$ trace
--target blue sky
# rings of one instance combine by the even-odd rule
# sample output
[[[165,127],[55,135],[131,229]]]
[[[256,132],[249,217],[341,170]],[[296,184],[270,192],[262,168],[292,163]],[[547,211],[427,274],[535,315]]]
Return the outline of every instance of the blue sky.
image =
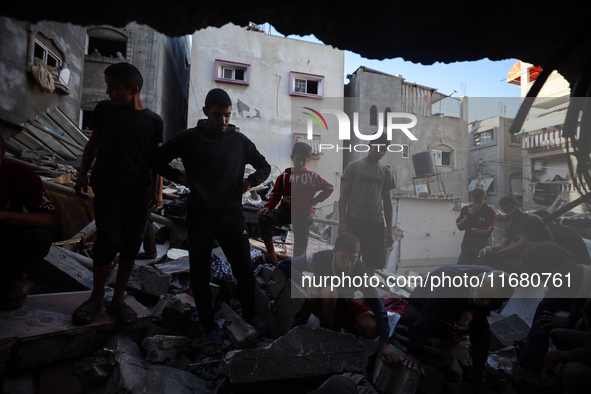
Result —
[[[520,87],[506,82],[507,72],[518,59],[508,59],[500,61],[493,61],[486,59],[470,62],[459,62],[447,64],[437,63],[427,66],[405,60],[401,58],[378,60],[364,58],[357,54],[349,51],[345,51],[345,59],[344,82],[347,83],[345,76],[352,73],[360,66],[364,66],[393,75],[401,75],[408,82],[434,88],[446,95],[452,94],[452,97],[468,96],[471,100],[469,106],[469,120],[472,121],[502,114],[508,117],[514,117],[519,107],[520,101]],[[302,36],[291,35],[287,38],[299,39],[312,42],[322,43],[314,35]],[[273,35],[284,36],[271,26],[266,25],[266,31]]]

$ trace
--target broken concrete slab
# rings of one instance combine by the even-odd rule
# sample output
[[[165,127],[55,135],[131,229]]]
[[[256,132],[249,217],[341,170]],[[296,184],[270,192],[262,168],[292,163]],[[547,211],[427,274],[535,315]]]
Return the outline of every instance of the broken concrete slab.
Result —
[[[192,342],[189,338],[181,336],[159,335],[145,338],[142,342],[142,347],[147,351],[146,358],[147,361],[159,363],[172,362],[177,356],[181,352]]]
[[[276,298],[272,298],[271,294],[266,287],[261,287],[257,283],[255,293],[255,307],[258,315],[268,326],[268,332],[269,336],[275,339],[280,337],[296,326],[307,322],[310,314],[310,309],[305,291],[301,287],[291,280],[287,280]],[[292,296],[294,294],[299,296]]]
[[[142,359],[144,358],[137,343],[130,337],[126,335],[116,334],[109,338],[104,345],[104,348],[116,351],[122,352],[130,356]]]
[[[189,372],[161,364],[156,364],[140,360],[122,353],[117,355],[118,366],[101,392],[106,394],[115,393],[141,394],[150,393],[168,393],[183,394],[206,393],[213,393],[213,390],[208,388],[208,382]]]
[[[4,360],[4,364],[0,366],[1,371],[35,366],[71,357],[77,357],[86,355],[101,347],[119,325],[103,310],[99,312],[93,322],[85,326],[76,326],[72,325],[71,315],[76,308],[90,297],[90,291],[79,292],[33,295],[29,296],[23,306],[17,309],[0,311],[0,360]],[[132,297],[128,295],[125,300],[137,313],[139,320],[150,316],[150,311]]]
[[[517,341],[526,338],[529,331],[529,326],[516,314],[512,315],[494,323],[490,324],[490,331],[491,335],[490,348],[493,352],[510,346],[514,346],[516,340]]]
[[[172,277],[159,271],[158,269],[146,266],[140,266],[134,265],[127,287],[128,290],[159,297],[166,294],[170,285]],[[114,286],[117,273],[117,268],[111,274],[107,283],[111,286]]]
[[[222,302],[219,311],[214,318],[226,320],[225,321],[222,327],[223,334],[232,342],[236,349],[250,348],[255,347],[258,340],[258,334],[254,327],[249,324],[225,302]]]
[[[187,328],[191,323],[191,319],[194,309],[192,297],[182,293],[177,295],[167,294],[163,296],[153,309],[153,319],[169,328]],[[188,299],[185,302],[182,298]],[[190,300],[191,303],[186,302]]]
[[[401,394],[414,393],[418,386],[420,378],[420,373],[403,365],[398,365],[394,367],[388,366],[384,364],[379,356],[378,356],[374,365],[372,380],[374,386],[381,394]],[[390,345],[391,348],[398,357],[402,359],[406,354],[394,346]]]
[[[226,354],[226,374],[232,383],[245,383],[318,376],[361,370],[366,366],[368,361],[364,354],[363,344],[356,339],[353,335],[340,333],[322,328],[312,328],[305,326],[297,326],[267,347],[260,349],[245,349],[232,351]]]
[[[273,297],[277,299],[282,290],[286,287],[286,283],[289,282],[289,278],[279,269],[273,269],[271,276],[266,284],[267,289],[271,295]]]
[[[108,349],[104,349],[96,352],[94,356],[86,358],[75,366],[73,372],[74,374],[84,386],[88,388],[100,385],[107,381],[115,369],[118,365],[116,354],[113,350]]]
[[[85,267],[77,260],[70,256],[68,252],[57,246],[51,246],[47,256],[40,262],[27,272],[29,276],[42,284],[51,291],[61,291],[66,292],[87,290],[93,288],[93,275],[92,271]]]

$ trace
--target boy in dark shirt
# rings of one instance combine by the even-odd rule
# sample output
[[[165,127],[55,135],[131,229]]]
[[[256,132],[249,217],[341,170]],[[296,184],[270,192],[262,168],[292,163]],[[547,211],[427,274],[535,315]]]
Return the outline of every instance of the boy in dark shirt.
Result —
[[[311,216],[314,205],[327,199],[334,192],[334,187],[314,172],[305,168],[311,157],[311,147],[303,142],[297,142],[292,149],[291,157],[294,166],[286,169],[276,180],[268,202],[265,207],[258,211],[258,221],[262,239],[267,250],[266,258],[269,263],[276,264],[277,260],[272,239],[272,225],[293,224],[294,242],[293,256],[300,256],[306,254],[309,233],[312,222]]]
[[[0,247],[2,251],[0,283],[0,309],[10,309],[19,307],[26,301],[26,294],[18,284],[16,280],[23,274],[28,267],[41,260],[48,253],[52,239],[51,230],[57,226],[59,220],[55,207],[46,194],[39,176],[27,166],[13,161],[4,159],[5,149],[4,140],[0,134]]]
[[[255,317],[254,300],[254,280],[247,229],[242,210],[242,194],[265,180],[270,172],[270,166],[254,145],[244,134],[237,131],[234,125],[229,124],[232,110],[232,101],[223,89],[214,89],[207,93],[203,110],[207,118],[198,121],[197,126],[180,132],[153,153],[151,162],[158,173],[166,178],[189,187],[191,191],[188,199],[186,225],[188,241],[192,289],[200,321],[205,331],[202,345],[204,354],[212,355],[221,351],[221,340],[214,317],[211,292],[209,287],[212,246],[215,240],[219,243],[232,268],[232,272],[236,280],[244,318],[259,331],[266,325]],[[170,167],[167,163],[178,157],[182,159],[186,174]],[[245,164],[251,164],[256,171],[244,180]]]
[[[456,221],[458,229],[465,232],[461,246],[461,253],[456,264],[465,265],[471,265],[475,264],[478,258],[478,252],[489,244],[488,240],[493,231],[496,220],[496,212],[486,204],[486,191],[481,188],[475,188],[470,193],[471,204],[462,208],[461,212]]]
[[[107,311],[120,323],[131,323],[138,317],[134,310],[124,302],[125,290],[141,243],[148,207],[157,200],[156,174],[150,171],[149,156],[162,140],[163,124],[161,117],[145,107],[140,100],[140,93],[143,83],[142,75],[135,66],[124,62],[111,65],[104,70],[109,100],[102,101],[96,106],[91,124],[92,134],[85,147],[75,189],[78,195],[88,187],[87,173],[92,162],[97,157],[92,171],[91,183],[95,195],[94,207],[97,230],[97,239],[93,248],[93,276],[94,286],[90,298],[79,307],[72,316],[74,325],[89,324],[100,310],[104,294],[104,286],[114,257],[119,252],[119,266],[112,300],[107,306]]]
[[[500,199],[499,204],[502,210],[510,220],[506,226],[504,235],[499,243],[492,246],[487,246],[479,251],[480,260],[479,264],[489,266],[509,273],[516,272],[518,268],[517,260],[524,251],[536,243],[553,240],[551,232],[539,216],[523,212],[518,202],[512,196],[506,196]]]

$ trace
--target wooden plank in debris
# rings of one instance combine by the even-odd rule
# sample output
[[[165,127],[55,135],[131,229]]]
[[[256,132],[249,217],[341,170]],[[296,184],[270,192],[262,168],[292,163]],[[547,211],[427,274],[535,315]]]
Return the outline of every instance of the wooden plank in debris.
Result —
[[[92,289],[93,285],[93,275],[92,271],[82,265],[61,248],[57,246],[51,246],[48,255],[39,263],[27,271],[28,275],[40,282],[45,286],[55,292],[62,291],[66,292]]]
[[[257,240],[251,239],[249,239],[250,245],[255,249],[262,251],[266,254],[266,248],[263,242]],[[277,256],[278,259],[285,259],[290,258],[293,256],[286,254],[286,248],[284,247],[275,247],[275,252]]]
[[[184,257],[179,259],[171,261],[164,263],[154,265],[162,272],[170,275],[188,272],[190,271],[189,257]]]

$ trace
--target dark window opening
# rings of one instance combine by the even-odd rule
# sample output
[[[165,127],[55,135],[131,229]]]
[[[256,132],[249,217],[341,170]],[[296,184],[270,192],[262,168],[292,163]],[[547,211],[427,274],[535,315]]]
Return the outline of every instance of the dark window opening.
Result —
[[[90,125],[94,112],[93,110],[83,110],[82,119],[82,130],[86,130],[88,127],[88,130],[92,130],[90,129]]]
[[[88,54],[92,55],[94,52],[94,48],[97,48],[99,53],[104,57],[110,57],[117,58],[118,56],[117,52],[119,52],[124,59],[126,55],[127,43],[126,41],[109,39],[107,38],[94,37],[90,36],[89,39],[88,50]]]
[[[307,93],[309,94],[313,94],[317,95],[318,93],[318,81],[312,80],[308,80],[307,83]]]

